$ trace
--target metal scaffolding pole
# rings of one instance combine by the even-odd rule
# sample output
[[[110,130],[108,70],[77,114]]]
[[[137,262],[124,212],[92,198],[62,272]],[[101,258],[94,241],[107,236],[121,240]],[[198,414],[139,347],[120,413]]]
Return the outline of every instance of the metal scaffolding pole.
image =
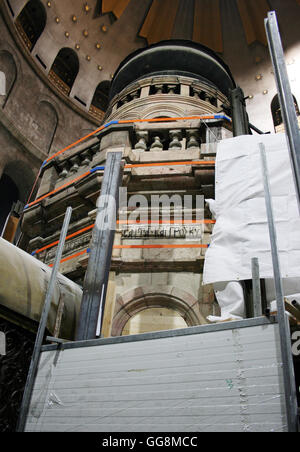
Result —
[[[283,374],[286,403],[288,426],[289,432],[298,432],[298,417],[297,396],[291,344],[291,337],[289,323],[287,316],[285,312],[284,296],[280,266],[278,250],[276,229],[274,220],[273,207],[268,172],[268,168],[265,147],[262,143],[259,144],[262,166],[262,171],[264,187],[265,199],[267,213],[272,257],[277,307],[279,329],[282,361],[283,365]]]
[[[299,211],[300,213],[300,135],[293,97],[289,81],[279,29],[275,11],[268,13],[268,17],[265,21],[265,25],[271,57],[274,69],[278,92],[280,104],[285,126],[286,133],[288,138],[288,142],[292,167],[296,188]]]
[[[17,432],[23,432],[25,428],[35,380],[38,368],[41,349],[46,329],[48,316],[54,291],[63,250],[68,229],[72,213],[72,208],[68,207],[66,212],[64,221],[60,236],[54,263],[45,299],[43,310],[41,316],[30,365],[22,401],[22,403],[17,428]]]
[[[100,196],[97,202],[97,213],[95,225],[93,230],[89,260],[84,282],[83,293],[76,339],[78,341],[93,339],[101,336],[102,323],[107,289],[116,224],[116,218],[118,210],[119,198],[119,191],[121,183],[123,170],[122,163],[122,152],[108,152],[107,158]]]

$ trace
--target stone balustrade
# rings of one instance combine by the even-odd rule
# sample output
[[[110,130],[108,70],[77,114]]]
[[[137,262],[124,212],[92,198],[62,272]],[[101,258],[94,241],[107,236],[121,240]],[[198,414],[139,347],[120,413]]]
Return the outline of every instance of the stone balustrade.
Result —
[[[220,91],[204,81],[200,81],[186,77],[162,77],[156,77],[144,79],[137,83],[132,84],[115,97],[110,104],[110,108],[105,117],[111,116],[110,115],[133,101],[140,100],[153,96],[168,95],[169,99],[171,94],[172,95],[191,98],[208,104],[208,106],[221,110],[229,108],[228,100],[226,98]]]

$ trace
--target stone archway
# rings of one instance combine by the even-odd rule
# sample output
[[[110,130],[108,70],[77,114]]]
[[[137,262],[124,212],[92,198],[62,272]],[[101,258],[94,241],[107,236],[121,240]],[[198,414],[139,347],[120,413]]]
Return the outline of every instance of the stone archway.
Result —
[[[10,52],[5,49],[0,49],[0,65],[1,71],[4,75],[3,79],[4,81],[4,91],[0,95],[0,104],[2,108],[4,108],[13,89],[15,85],[17,78],[17,68],[16,63],[14,57]]]
[[[117,296],[117,311],[113,320],[112,331],[112,336],[121,336],[124,328],[128,321],[136,315],[147,309],[162,308],[174,311],[181,315],[188,327],[194,326],[208,323],[200,312],[198,300],[194,296],[187,292],[174,286],[157,286],[155,287],[138,287],[123,294]]]

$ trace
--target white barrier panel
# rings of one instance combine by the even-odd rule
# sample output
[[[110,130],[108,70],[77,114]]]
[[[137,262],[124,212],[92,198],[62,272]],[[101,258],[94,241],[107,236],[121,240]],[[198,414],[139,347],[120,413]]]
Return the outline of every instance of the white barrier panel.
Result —
[[[261,160],[258,144],[262,142],[266,149],[277,234],[282,278],[300,278],[300,220],[285,133],[274,135],[243,136],[221,141],[218,146],[216,166],[216,201],[213,207],[216,215],[216,224],[213,232],[211,245],[207,251],[204,269],[204,284],[226,281],[238,281],[251,279],[251,259],[256,256],[259,260],[261,278],[273,278],[273,271],[261,166]]]
[[[73,344],[61,351],[53,350],[43,351],[28,417],[26,431],[31,432],[198,432],[251,432],[286,431],[286,415],[277,324],[265,319],[256,319],[224,325],[209,325],[171,332],[153,333],[132,337],[95,341],[90,346]]]

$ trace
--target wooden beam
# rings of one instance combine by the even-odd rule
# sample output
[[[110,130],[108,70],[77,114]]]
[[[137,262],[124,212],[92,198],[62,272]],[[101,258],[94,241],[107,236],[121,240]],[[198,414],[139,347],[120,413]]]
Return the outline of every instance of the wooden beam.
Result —
[[[195,0],[194,24],[193,35],[193,40],[202,44],[206,46],[219,53],[223,52],[223,46],[222,29],[220,7],[220,0]]]
[[[149,45],[159,42],[159,41],[171,39],[173,30],[178,7],[180,0],[154,0],[148,13],[144,23],[140,31],[139,36],[147,39]]]
[[[3,233],[3,238],[8,241],[8,242],[13,243],[15,235],[16,234],[20,219],[15,217],[14,215],[10,215],[6,225],[5,230]]]
[[[300,321],[300,311],[295,307],[292,304],[289,300],[285,298],[284,300],[285,302],[285,307],[286,311],[287,311],[296,318],[299,323]]]
[[[237,3],[244,28],[248,45],[252,44],[253,42],[258,41],[267,46],[267,39],[264,24],[264,20],[270,10],[267,0],[237,0]]]
[[[111,337],[112,323],[115,309],[116,297],[116,284],[115,280],[116,276],[116,273],[111,271],[109,275],[109,279],[108,284],[106,300],[103,322],[102,327],[102,337],[106,338]]]
[[[111,12],[114,14],[117,19],[119,19],[128,5],[130,1],[131,0],[102,0],[102,14],[105,14]]]

